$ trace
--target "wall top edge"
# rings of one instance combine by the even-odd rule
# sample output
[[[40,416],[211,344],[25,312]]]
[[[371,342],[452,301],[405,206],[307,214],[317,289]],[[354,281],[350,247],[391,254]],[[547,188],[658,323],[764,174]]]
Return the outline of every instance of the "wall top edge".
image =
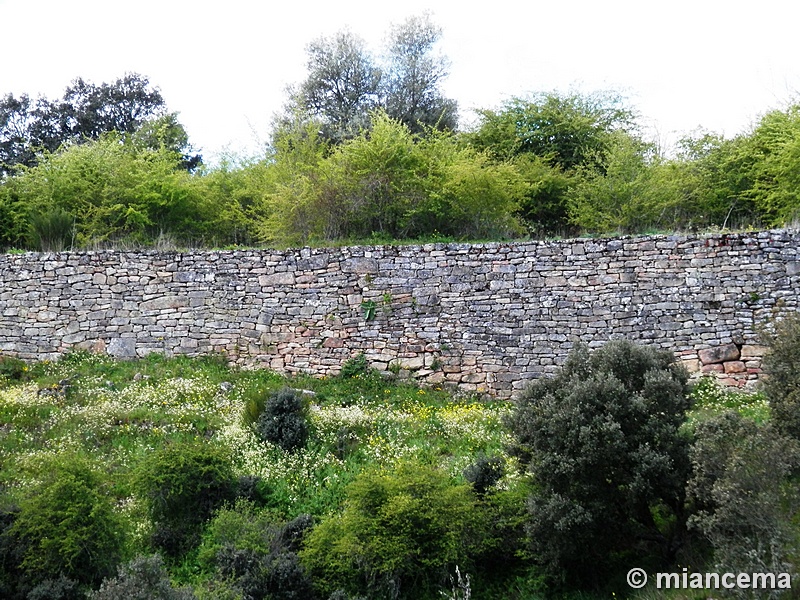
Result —
[[[312,246],[284,248],[211,249],[158,250],[149,248],[130,250],[105,249],[99,250],[70,250],[58,252],[45,252],[27,251],[23,253],[0,253],[0,262],[22,258],[46,260],[56,260],[70,257],[141,256],[164,257],[193,256],[217,256],[224,257],[276,255],[305,257],[322,254],[336,254],[358,256],[369,256],[373,253],[389,254],[424,253],[436,251],[467,252],[471,250],[521,249],[544,247],[567,247],[579,245],[592,244],[599,247],[604,245],[613,250],[625,246],[647,242],[704,243],[710,240],[716,241],[761,242],[768,240],[783,241],[800,237],[800,227],[739,232],[717,232],[690,234],[660,234],[565,238],[561,239],[479,242],[474,243],[460,242],[442,242],[404,245],[396,244],[310,247]]]

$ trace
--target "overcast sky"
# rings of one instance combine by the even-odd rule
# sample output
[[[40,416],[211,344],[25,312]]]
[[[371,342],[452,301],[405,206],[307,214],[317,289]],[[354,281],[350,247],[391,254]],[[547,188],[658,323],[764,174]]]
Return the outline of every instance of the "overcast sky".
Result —
[[[504,99],[534,91],[612,89],[623,92],[661,142],[669,145],[678,135],[700,127],[731,136],[746,130],[761,113],[800,99],[800,3],[795,0],[761,0],[757,3],[710,0],[673,0],[669,2],[610,0],[496,0],[482,2],[402,0],[394,3],[353,0],[283,0],[279,2],[179,0],[0,0],[0,28],[4,57],[0,67],[0,93],[58,96],[76,76],[97,83],[110,82],[128,72],[139,72],[160,88],[170,110],[179,112],[192,141],[209,159],[225,149],[252,154],[268,136],[271,116],[283,106],[286,86],[304,79],[306,46],[313,39],[348,27],[377,50],[390,25],[427,10],[443,29],[441,50],[451,61],[450,75],[444,85],[446,94],[458,100],[463,120],[470,120],[470,109],[497,107]]]

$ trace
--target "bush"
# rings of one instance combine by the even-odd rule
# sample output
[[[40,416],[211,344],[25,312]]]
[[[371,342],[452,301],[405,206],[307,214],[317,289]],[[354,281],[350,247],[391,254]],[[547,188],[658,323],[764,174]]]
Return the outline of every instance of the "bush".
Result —
[[[265,405],[264,410],[256,424],[256,430],[260,437],[264,440],[277,445],[289,452],[299,449],[305,446],[309,433],[308,421],[302,397],[295,390],[284,388],[270,396]]]
[[[152,541],[154,546],[162,550],[170,557],[178,557],[198,543],[201,527],[223,503],[233,500],[236,493],[237,481],[233,474],[229,455],[216,447],[200,441],[167,445],[157,450],[138,470],[136,477],[136,486],[140,494],[146,499],[150,517],[154,526]]]
[[[487,492],[491,488],[501,479],[505,472],[505,466],[502,458],[497,456],[490,457],[480,456],[475,462],[464,470],[463,475],[466,480],[471,483],[475,492],[479,497],[483,497]]]
[[[104,581],[99,590],[88,593],[88,600],[193,600],[195,596],[190,589],[176,589],[172,587],[168,574],[165,569],[162,558],[158,555],[148,556],[139,556],[127,564],[119,567],[118,574],[115,578]]]
[[[575,348],[556,377],[537,381],[522,394],[510,424],[517,441],[516,452],[528,463],[535,490],[529,498],[529,532],[534,554],[553,576],[583,587],[595,587],[608,581],[615,569],[630,568],[625,560],[635,558],[641,567],[646,559],[669,559],[679,546],[685,482],[688,474],[687,440],[679,432],[689,405],[686,373],[675,365],[672,354],[622,341],[615,341],[591,354],[585,346]]]
[[[216,516],[207,529],[198,557],[201,564],[214,566],[220,575],[242,592],[245,598],[256,600],[273,598],[288,599],[294,598],[311,600],[314,596],[310,581],[296,554],[300,547],[306,531],[311,527],[312,521],[308,515],[303,515],[283,525],[279,524],[271,512],[257,509],[250,503],[239,501],[234,509],[222,509]]]
[[[62,575],[54,579],[47,579],[41,582],[31,589],[26,596],[26,600],[84,600],[85,596],[77,582]]]
[[[693,475],[688,484],[688,497],[695,511],[688,523],[711,543],[714,553],[714,569],[723,572],[768,572],[777,573],[794,571],[791,559],[797,556],[798,543],[793,519],[800,507],[800,491],[790,479],[800,466],[800,446],[797,441],[783,437],[769,425],[760,425],[733,412],[700,423],[696,428],[695,441],[691,449]]]
[[[781,433],[800,440],[800,314],[790,312],[775,324],[774,333],[764,335],[770,349],[763,362],[763,367],[767,375],[762,384],[765,393],[769,401],[775,426]]]
[[[10,356],[0,355],[0,383],[4,378],[13,381],[17,381],[22,380],[27,370],[27,366],[25,362],[19,359]]]
[[[114,510],[112,500],[102,491],[102,478],[88,461],[79,456],[65,455],[48,461],[37,475],[42,480],[20,500],[18,515],[9,531],[23,549],[21,567],[24,574],[33,581],[57,580],[65,576],[83,586],[93,586],[112,573],[120,559],[124,540],[120,521]]]
[[[373,470],[362,473],[348,486],[346,503],[342,513],[329,517],[309,533],[300,556],[323,594],[329,595],[340,589],[352,594],[364,594],[369,597],[424,598],[435,596],[455,566],[468,567],[470,562],[466,542],[475,514],[473,496],[467,486],[455,484],[448,476],[431,467],[415,463],[402,463],[394,471]]]

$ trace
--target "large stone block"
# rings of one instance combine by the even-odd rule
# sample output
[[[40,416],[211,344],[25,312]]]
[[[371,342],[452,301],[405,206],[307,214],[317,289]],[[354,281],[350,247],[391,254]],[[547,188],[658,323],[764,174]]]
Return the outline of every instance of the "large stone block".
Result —
[[[698,351],[699,360],[705,365],[716,364],[740,359],[741,354],[739,348],[734,344],[728,344]]]

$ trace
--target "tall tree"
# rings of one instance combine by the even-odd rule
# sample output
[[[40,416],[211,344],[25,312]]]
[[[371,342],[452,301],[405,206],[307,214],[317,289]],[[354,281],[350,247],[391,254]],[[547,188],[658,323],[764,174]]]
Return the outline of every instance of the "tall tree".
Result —
[[[386,53],[387,67],[384,86],[385,109],[389,116],[402,122],[414,133],[421,133],[426,126],[454,130],[457,124],[457,106],[456,101],[443,97],[439,84],[448,73],[449,62],[444,56],[433,53],[442,33],[441,28],[432,23],[429,16],[426,14],[420,17],[411,17],[403,23],[392,28]]]
[[[368,112],[377,106],[381,71],[376,65],[363,40],[349,31],[343,31],[330,38],[322,37],[308,45],[308,77],[300,87],[296,103],[309,114],[322,119],[325,136],[337,142],[352,137],[368,124]]]
[[[363,39],[346,30],[331,37],[321,37],[308,45],[307,76],[290,100],[288,114],[278,120],[276,135],[282,135],[294,124],[302,129],[306,122],[319,119],[324,138],[336,143],[356,137],[362,129],[370,128],[370,111],[380,108],[393,119],[400,121],[414,133],[424,132],[429,127],[444,130],[453,130],[457,123],[456,103],[441,93],[440,83],[447,74],[448,60],[434,52],[442,31],[427,16],[413,17],[392,29],[384,55],[378,60],[369,52]]]
[[[191,155],[192,150],[185,131],[174,113],[167,113],[165,102],[159,90],[151,85],[147,77],[130,72],[112,83],[93,84],[78,78],[66,89],[61,99],[54,101],[41,97],[35,100],[24,94],[17,98],[8,93],[0,102],[0,174],[9,174],[17,165],[32,166],[37,163],[42,151],[55,152],[61,145],[94,140],[111,131],[123,134],[133,134],[147,124],[158,123],[163,135],[148,138],[156,145],[173,144],[168,148],[183,155],[186,169],[196,168],[202,159],[199,155]]]

